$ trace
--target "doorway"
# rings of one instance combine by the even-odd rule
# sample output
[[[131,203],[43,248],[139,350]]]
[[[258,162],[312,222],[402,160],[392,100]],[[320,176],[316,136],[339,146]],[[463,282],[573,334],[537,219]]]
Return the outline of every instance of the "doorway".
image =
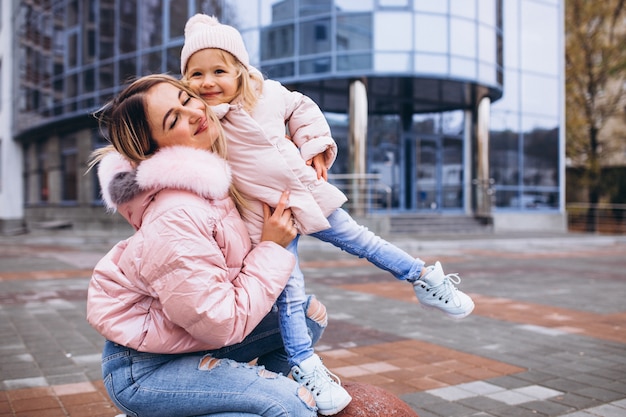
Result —
[[[422,212],[442,212],[461,211],[463,207],[463,140],[461,136],[445,135],[417,135],[407,142],[406,176],[410,185],[407,189],[407,209]]]

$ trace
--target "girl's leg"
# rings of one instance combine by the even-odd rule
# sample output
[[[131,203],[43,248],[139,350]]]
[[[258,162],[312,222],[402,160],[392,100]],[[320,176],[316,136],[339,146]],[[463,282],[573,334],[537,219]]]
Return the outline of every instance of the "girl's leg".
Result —
[[[358,224],[344,209],[336,209],[328,218],[332,228],[311,234],[316,238],[332,244],[349,253],[366,259],[378,267],[393,274],[398,279],[403,280],[414,281],[418,279],[424,264],[422,260],[415,258],[396,246],[386,241],[365,227]]]
[[[325,306],[313,296],[309,296],[305,305],[306,322],[309,335],[312,341],[311,345],[314,346],[320,339],[327,324],[327,315]],[[266,368],[275,372],[279,372],[287,376],[291,369],[288,361],[287,354],[282,343],[281,337],[280,347],[263,355],[259,355],[257,364],[265,366]]]
[[[304,287],[304,277],[299,266],[297,250],[298,237],[286,248],[293,253],[296,258],[296,265],[284,290],[277,300],[280,328],[289,362],[292,367],[292,377],[313,393],[319,413],[323,415],[333,415],[345,408],[352,398],[344,388],[340,385],[340,381],[323,365],[319,356],[314,353],[311,339],[308,333],[305,318],[305,303],[306,299]]]
[[[269,417],[305,416],[313,417],[317,415],[310,393],[293,381],[260,367],[251,366],[226,359],[218,359],[208,355],[197,354],[169,355],[142,353],[107,341],[103,353],[103,374],[105,387],[114,403],[129,416],[169,417],[174,415],[178,417],[212,415],[235,416],[246,416],[251,415]]]
[[[363,226],[356,223],[348,213],[341,209],[336,209],[328,218],[332,228],[312,234],[316,238],[330,243],[354,255],[365,258],[378,267],[391,273],[397,278],[412,283],[415,294],[422,306],[441,310],[450,317],[460,319],[469,315],[474,310],[474,303],[469,296],[456,288],[454,284],[458,284],[460,280],[457,274],[445,274],[439,262],[425,269],[423,275],[424,261],[414,257],[392,244],[384,240]]]
[[[298,255],[298,245],[299,235],[285,248],[290,251],[296,258],[296,264],[287,284],[277,301],[279,316],[279,324],[286,352],[291,366],[297,365],[313,355],[312,342],[306,324],[305,308],[306,298],[304,280],[303,274],[299,266]]]
[[[274,308],[248,336],[242,342],[216,350],[210,352],[214,357],[227,358],[246,363],[258,358],[257,363],[272,371],[288,375],[291,370],[284,347],[279,325],[278,309]],[[307,330],[314,346],[320,338],[327,324],[327,316],[325,306],[313,296],[308,296],[306,301],[305,308]]]

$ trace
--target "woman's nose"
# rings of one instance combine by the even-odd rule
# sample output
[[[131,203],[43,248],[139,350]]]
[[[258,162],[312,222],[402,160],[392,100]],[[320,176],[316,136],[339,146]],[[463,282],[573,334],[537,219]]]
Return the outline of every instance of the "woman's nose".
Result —
[[[193,107],[187,107],[188,112],[189,114],[190,122],[195,122],[205,117],[205,109],[201,102],[197,100],[194,101],[198,103]]]

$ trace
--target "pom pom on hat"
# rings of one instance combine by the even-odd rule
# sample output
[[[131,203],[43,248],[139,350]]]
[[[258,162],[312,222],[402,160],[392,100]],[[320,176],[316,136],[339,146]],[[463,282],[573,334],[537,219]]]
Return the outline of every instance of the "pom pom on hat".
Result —
[[[249,61],[249,56],[240,33],[232,26],[221,24],[216,17],[203,14],[196,14],[187,21],[184,32],[185,36],[185,41],[181,53],[181,74],[184,75],[189,58],[195,53],[203,49],[212,48],[220,49],[230,53],[238,59],[246,68],[250,68]]]

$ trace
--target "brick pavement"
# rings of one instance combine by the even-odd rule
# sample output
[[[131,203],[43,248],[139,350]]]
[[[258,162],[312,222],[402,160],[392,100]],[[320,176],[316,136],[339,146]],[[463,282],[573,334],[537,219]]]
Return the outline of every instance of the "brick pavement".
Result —
[[[301,244],[301,256],[308,287],[327,305],[330,316],[329,327],[317,347],[326,364],[345,381],[364,382],[382,387],[398,395],[422,417],[447,416],[534,416],[607,417],[626,416],[626,237],[571,235],[567,236],[473,237],[397,241],[401,246],[430,263],[440,259],[446,272],[460,272],[462,289],[474,296],[477,306],[473,315],[461,321],[453,321],[436,312],[421,309],[409,286],[363,262],[305,237]],[[102,339],[84,320],[85,299],[90,269],[112,242],[96,237],[77,239],[48,237],[39,239],[24,237],[0,238],[0,416],[31,417],[43,416],[114,417],[117,413],[102,386],[99,361]]]

